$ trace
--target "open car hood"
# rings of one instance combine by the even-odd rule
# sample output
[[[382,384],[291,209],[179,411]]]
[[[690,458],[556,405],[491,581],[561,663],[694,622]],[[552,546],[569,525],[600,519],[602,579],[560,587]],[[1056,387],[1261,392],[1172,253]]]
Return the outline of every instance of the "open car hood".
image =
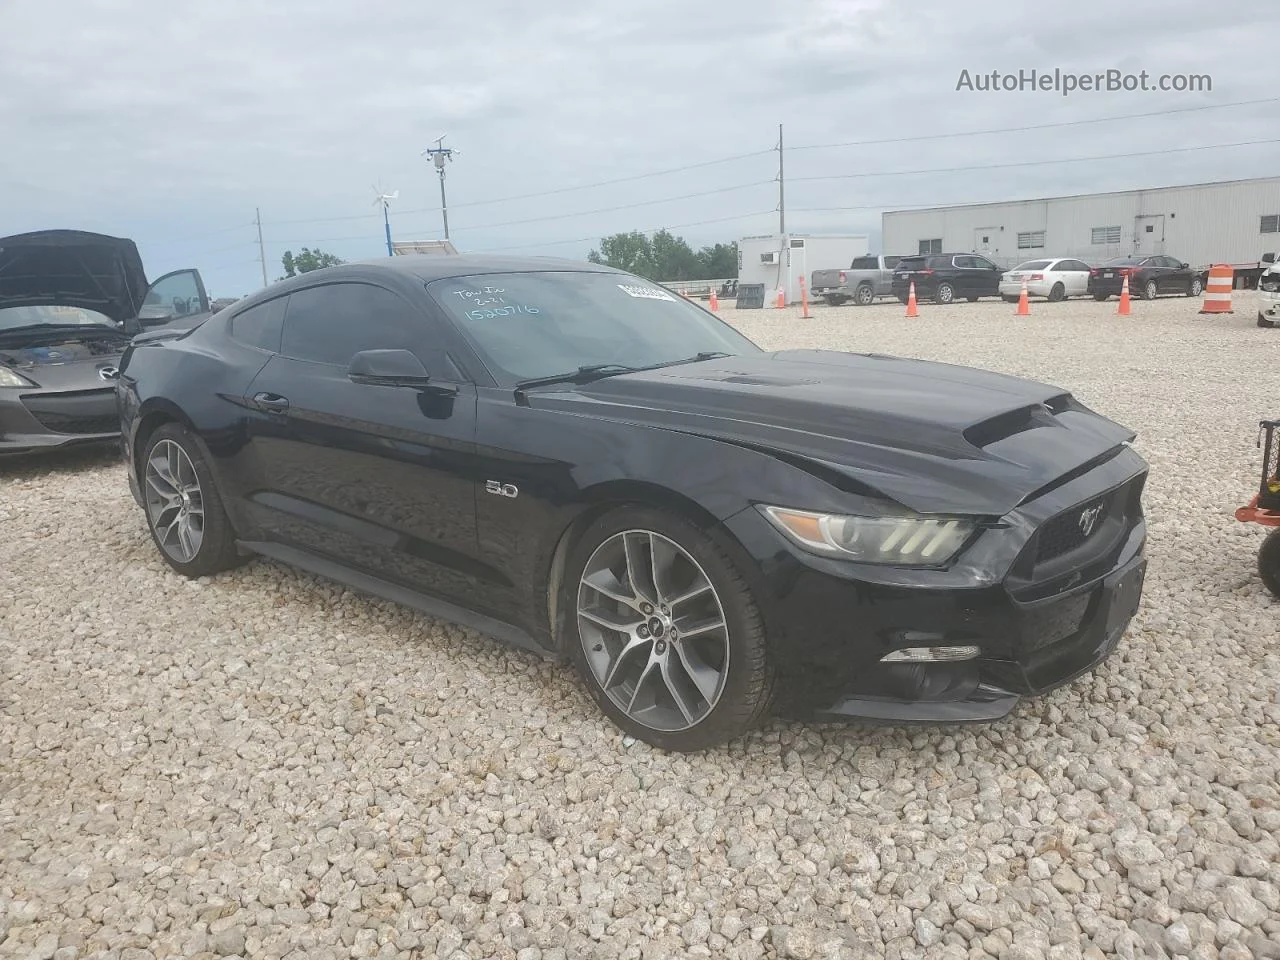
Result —
[[[0,308],[23,306],[67,306],[100,312],[119,324],[137,315],[148,288],[141,257],[133,240],[74,230],[47,230],[0,238]]]

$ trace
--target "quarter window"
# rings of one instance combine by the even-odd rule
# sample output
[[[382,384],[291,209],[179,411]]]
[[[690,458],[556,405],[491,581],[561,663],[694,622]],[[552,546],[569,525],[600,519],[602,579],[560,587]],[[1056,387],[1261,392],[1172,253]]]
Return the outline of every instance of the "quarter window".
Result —
[[[404,300],[387,290],[369,284],[352,282],[330,284],[298,290],[290,295],[280,353],[292,358],[347,367],[355,354],[365,350],[382,349],[408,349],[421,355],[426,333],[427,319]]]
[[[282,296],[251,307],[238,313],[230,321],[230,335],[236,340],[247,345],[271,352],[277,352],[280,348],[284,315],[288,297]]]

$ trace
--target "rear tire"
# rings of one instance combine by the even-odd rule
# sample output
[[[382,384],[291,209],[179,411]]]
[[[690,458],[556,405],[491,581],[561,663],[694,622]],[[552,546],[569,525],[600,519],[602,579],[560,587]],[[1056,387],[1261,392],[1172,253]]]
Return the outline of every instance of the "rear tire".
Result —
[[[1103,302],[1109,299],[1109,294],[1095,293],[1092,297],[1098,302]]]
[[[846,302],[847,298],[841,295],[827,295],[824,300],[828,306],[835,307],[840,306]]]
[[[237,550],[235,533],[227,516],[210,470],[192,434],[182,425],[170,422],[151,433],[139,462],[139,474],[149,532],[162,557],[174,570],[189,578],[197,578],[228,570],[248,562]]]
[[[1280,598],[1280,527],[1271,531],[1264,540],[1258,556],[1258,569],[1260,577],[1266,587],[1275,597]]]
[[[704,751],[740,737],[758,724],[771,709],[775,692],[775,672],[769,658],[763,620],[748,585],[724,550],[697,527],[672,513],[643,505],[616,509],[594,521],[574,547],[565,572],[565,641],[590,693],[604,714],[623,732],[665,751]]]
[[[949,304],[954,302],[954,290],[950,283],[942,282],[937,286],[934,296],[935,303],[944,304]]]
[[[861,284],[856,288],[854,299],[855,303],[860,306],[865,306],[871,304],[874,299],[874,292],[873,287],[869,284]]]
[[[1151,301],[1157,298],[1158,292],[1156,281],[1152,280],[1148,280],[1144,287],[1143,293],[1144,299]]]
[[[1049,302],[1059,302],[1065,299],[1065,286],[1060,282],[1054,284],[1049,293],[1048,298]]]

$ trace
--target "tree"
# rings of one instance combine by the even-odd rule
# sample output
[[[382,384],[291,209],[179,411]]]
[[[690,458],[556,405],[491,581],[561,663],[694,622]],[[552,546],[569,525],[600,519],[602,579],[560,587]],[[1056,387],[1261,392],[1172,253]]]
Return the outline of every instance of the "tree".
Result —
[[[595,263],[600,263],[650,279],[655,279],[651,244],[647,236],[637,231],[626,233],[619,233],[602,239],[598,251],[594,249],[588,254],[588,261]]]
[[[598,249],[591,250],[587,257],[590,262],[604,264],[659,282],[737,278],[737,242],[706,247],[695,253],[685,240],[664,229],[654,233],[652,238],[638,231],[616,234],[602,238]]]
[[[296,257],[290,251],[286,250],[281,260],[285,271],[285,278],[292,277],[326,267],[341,264],[345,262],[334,255],[318,249],[314,250],[304,247]]]
[[[730,279],[738,277],[738,246],[736,241],[728,244],[717,243],[713,246],[702,248],[697,255],[700,271],[700,279]]]

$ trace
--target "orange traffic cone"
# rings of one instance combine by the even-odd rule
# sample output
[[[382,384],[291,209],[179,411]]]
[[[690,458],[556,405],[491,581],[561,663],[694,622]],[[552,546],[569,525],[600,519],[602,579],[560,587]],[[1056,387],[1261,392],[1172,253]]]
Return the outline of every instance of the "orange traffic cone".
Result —
[[[709,303],[710,310],[713,312],[718,312],[718,298],[716,290],[713,285],[710,290]]]
[[[1233,287],[1233,268],[1228,265],[1214,265],[1209,271],[1205,288],[1203,305],[1200,314],[1208,314],[1233,313],[1231,301],[1231,291]]]
[[[779,288],[777,293],[776,306],[777,309],[784,309],[786,305],[785,298],[785,294],[783,289]]]
[[[909,294],[907,304],[906,317],[910,318],[919,317],[918,310],[916,293],[914,281],[912,281],[909,288]]]
[[[1016,316],[1030,316],[1029,303],[1029,299],[1027,285],[1025,280],[1023,280],[1018,303]]]
[[[800,282],[802,305],[802,318],[810,318],[809,305],[807,295],[807,289],[805,279],[801,275]]]
[[[1131,315],[1129,281],[1127,273],[1124,278],[1119,302],[1118,315],[1123,316],[1127,316]]]

